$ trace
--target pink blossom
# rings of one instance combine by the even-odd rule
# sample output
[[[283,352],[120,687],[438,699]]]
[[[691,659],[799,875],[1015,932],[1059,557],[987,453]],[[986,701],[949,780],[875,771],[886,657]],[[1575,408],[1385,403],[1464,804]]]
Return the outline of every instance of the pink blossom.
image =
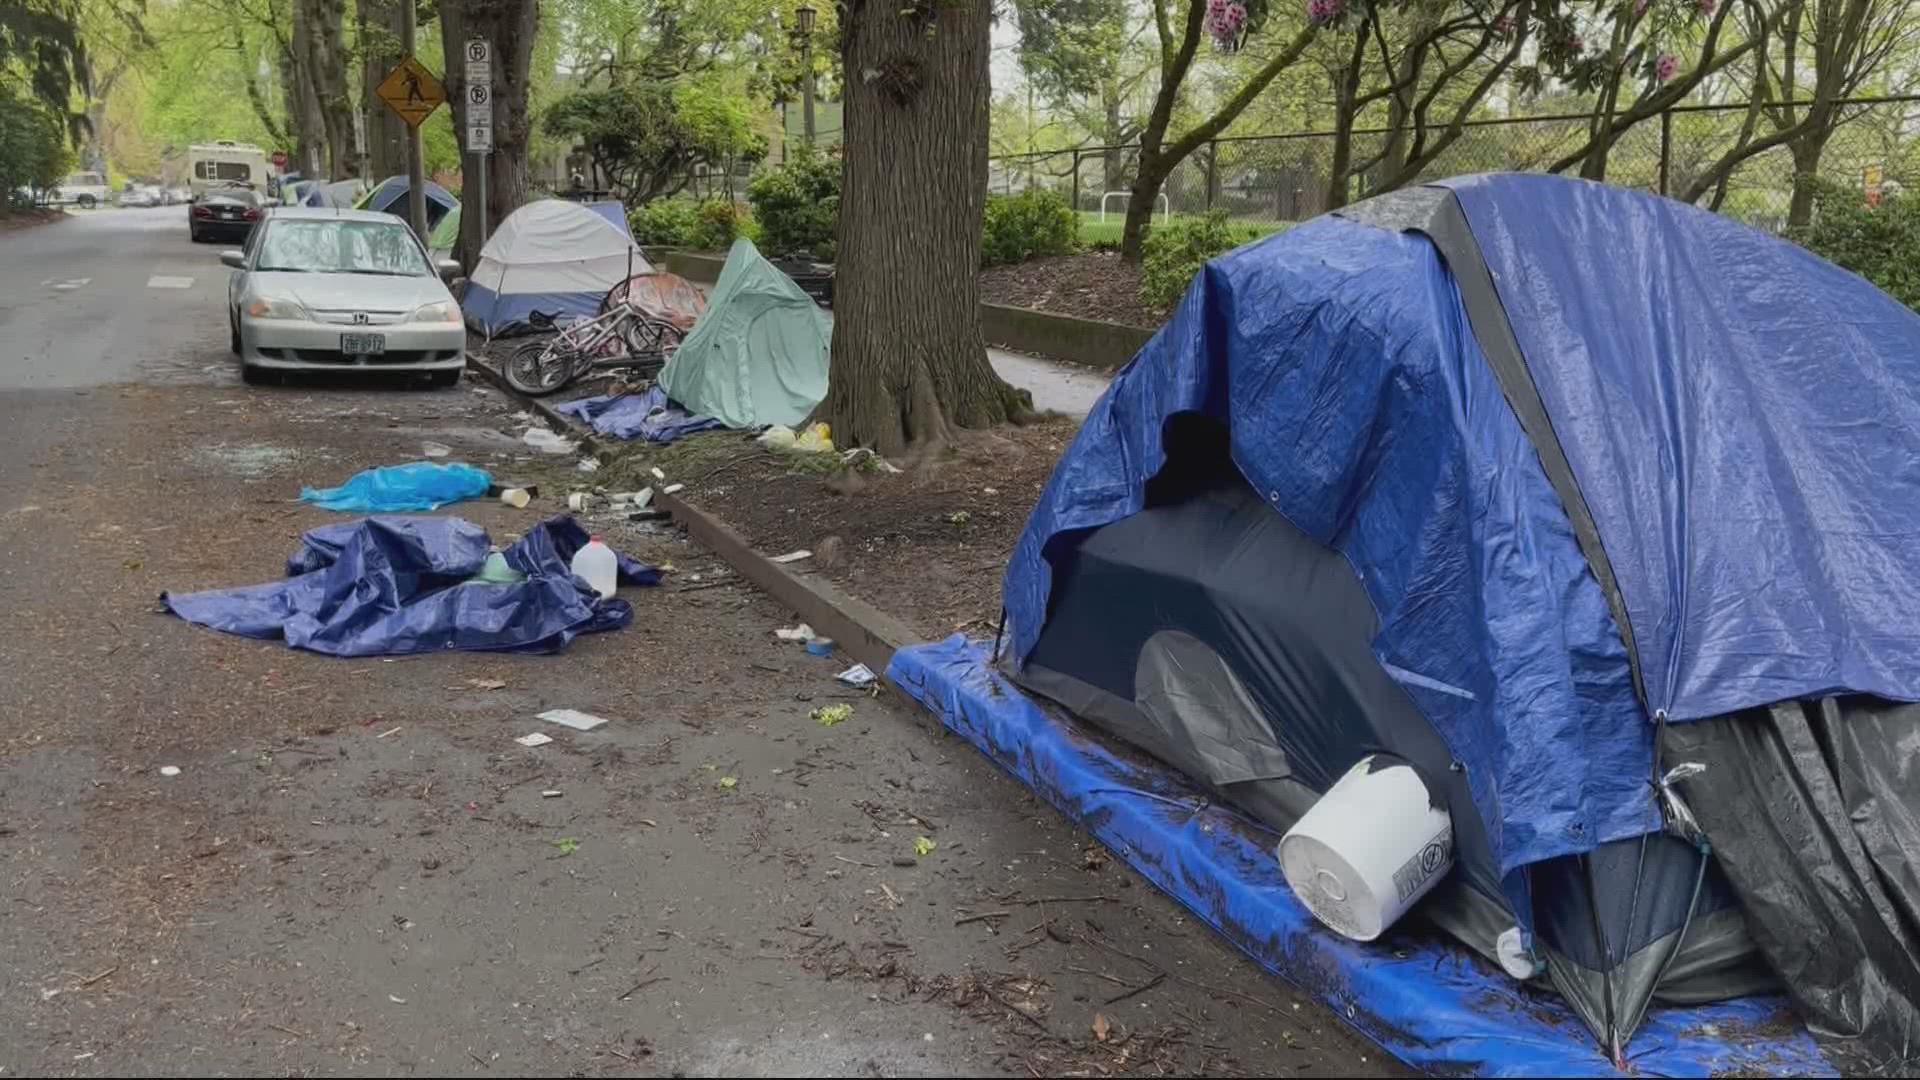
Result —
[[[1309,0],[1307,7],[1307,12],[1311,21],[1319,23],[1329,22],[1339,15],[1343,5],[1343,0]]]
[[[1717,0],[1696,0],[1696,5],[1700,15],[1703,18],[1710,18],[1716,9],[1717,5]]]
[[[1494,31],[1501,36],[1508,36],[1512,34],[1514,29],[1514,22],[1511,16],[1503,14],[1494,21]]]
[[[1207,12],[1207,25],[1210,33],[1221,48],[1232,48],[1247,18],[1247,11],[1242,0],[1209,0]]]
[[[1662,53],[1657,58],[1655,64],[1655,74],[1658,81],[1664,83],[1672,79],[1677,72],[1678,64],[1677,58],[1669,53]]]

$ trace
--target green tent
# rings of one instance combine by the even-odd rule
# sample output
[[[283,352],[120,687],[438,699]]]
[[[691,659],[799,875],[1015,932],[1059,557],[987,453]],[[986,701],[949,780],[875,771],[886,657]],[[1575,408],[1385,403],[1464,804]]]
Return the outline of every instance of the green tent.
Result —
[[[438,257],[449,253],[458,241],[460,231],[461,207],[455,207],[444,216],[430,231],[428,247]]]
[[[657,380],[669,397],[696,415],[712,416],[732,428],[751,428],[771,424],[800,425],[827,392],[831,323],[796,283],[761,256],[750,241],[736,239],[710,299],[709,308],[671,358]]]

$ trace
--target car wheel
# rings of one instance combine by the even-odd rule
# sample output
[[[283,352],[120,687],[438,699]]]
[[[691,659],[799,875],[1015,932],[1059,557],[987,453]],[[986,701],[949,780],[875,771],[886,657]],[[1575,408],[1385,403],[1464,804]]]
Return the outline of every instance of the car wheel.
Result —
[[[96,206],[96,199],[90,195],[81,195],[77,200],[79,207],[83,209],[90,210]]]
[[[190,242],[197,244],[203,241],[202,235],[199,230],[190,226]]]
[[[230,350],[234,356],[239,357],[242,352],[242,346],[236,322],[230,316]]]
[[[256,365],[242,363],[241,374],[244,383],[254,386],[264,385],[272,381],[272,373],[266,369]]]

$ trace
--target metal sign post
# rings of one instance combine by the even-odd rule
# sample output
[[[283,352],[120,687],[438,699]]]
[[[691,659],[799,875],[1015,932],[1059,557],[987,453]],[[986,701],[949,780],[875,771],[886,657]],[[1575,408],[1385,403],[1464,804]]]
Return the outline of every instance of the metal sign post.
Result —
[[[475,38],[467,41],[465,47],[465,149],[477,158],[475,171],[479,214],[477,235],[479,244],[484,245],[489,231],[487,192],[489,158],[493,148],[492,124],[493,116],[492,100],[491,47],[489,40]],[[477,258],[477,251],[470,254]]]

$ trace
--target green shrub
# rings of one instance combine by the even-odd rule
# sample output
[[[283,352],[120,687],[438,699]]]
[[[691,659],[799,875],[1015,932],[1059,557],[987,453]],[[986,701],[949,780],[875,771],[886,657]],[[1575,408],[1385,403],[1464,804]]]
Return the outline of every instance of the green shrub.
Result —
[[[689,200],[673,198],[655,200],[629,212],[629,226],[635,240],[638,244],[674,247],[688,247],[699,223],[699,205]]]
[[[1793,231],[1792,238],[1822,257],[1860,275],[1905,305],[1920,311],[1920,198],[1899,193],[1885,194],[1877,206],[1869,206],[1858,188],[1816,180],[1813,221],[1807,226]]]
[[[747,213],[730,199],[709,199],[698,205],[693,226],[687,238],[686,246],[703,251],[723,251],[730,247],[736,237],[748,231]]]
[[[1038,257],[1071,254],[1076,248],[1077,217],[1063,197],[1051,191],[1031,188],[1021,194],[1008,196],[989,195],[986,202],[981,258],[984,266],[1008,265]]]
[[[724,197],[697,202],[687,198],[671,197],[657,200],[629,213],[629,225],[636,242],[641,244],[685,248],[706,251],[725,251],[737,236],[755,237],[756,233],[751,219],[743,208]]]
[[[1198,272],[1208,261],[1262,234],[1260,228],[1231,224],[1224,211],[1214,211],[1202,217],[1184,219],[1152,228],[1144,240],[1142,251],[1142,276],[1140,294],[1143,301],[1157,309],[1169,308],[1179,301]]]
[[[828,262],[833,258],[840,192],[841,168],[838,160],[813,150],[802,150],[781,166],[761,172],[748,184],[747,196],[761,235],[761,245],[770,257],[781,257],[805,250]]]

